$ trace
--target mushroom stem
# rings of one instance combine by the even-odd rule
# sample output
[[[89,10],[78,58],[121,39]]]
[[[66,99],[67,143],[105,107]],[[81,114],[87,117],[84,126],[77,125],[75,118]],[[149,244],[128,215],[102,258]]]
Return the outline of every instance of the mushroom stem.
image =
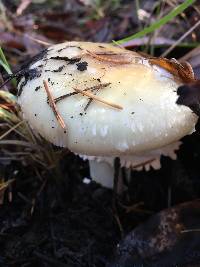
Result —
[[[113,184],[114,170],[113,166],[107,162],[100,162],[93,160],[89,160],[90,173],[92,180],[93,180],[98,183],[99,183],[103,186],[111,189],[113,188]]]
[[[123,192],[126,186],[123,182],[123,176],[121,167],[125,167],[124,171],[125,171],[126,180],[128,183],[131,179],[131,170],[140,170],[145,169],[146,171],[150,170],[151,166],[155,170],[160,168],[160,159],[161,155],[167,156],[174,160],[176,159],[176,155],[175,151],[178,150],[181,143],[179,140],[166,146],[138,155],[120,156],[120,166],[119,175],[117,183],[117,190],[115,185],[114,187],[114,182],[115,170],[116,168],[114,162],[114,157],[101,157],[97,158],[84,156],[84,158],[89,160],[90,172],[91,177],[95,182],[99,183],[103,186],[112,189],[115,187],[116,192],[119,194]]]
[[[90,174],[92,180],[98,183],[107,188],[112,189],[114,188],[114,177],[115,173],[114,162],[111,164],[107,162],[101,161],[101,162],[93,160],[89,160]],[[120,167],[119,171],[119,175],[117,181],[117,185],[115,185],[115,191],[119,194],[123,193],[124,187],[122,179],[122,172]],[[130,169],[127,169],[127,173],[128,175],[128,170]]]

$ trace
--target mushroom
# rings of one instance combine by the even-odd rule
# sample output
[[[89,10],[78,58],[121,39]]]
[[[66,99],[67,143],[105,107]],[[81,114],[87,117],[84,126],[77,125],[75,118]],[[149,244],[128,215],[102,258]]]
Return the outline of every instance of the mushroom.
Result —
[[[89,160],[91,175],[93,179],[105,186],[112,187],[113,183],[113,163],[115,157],[119,157],[121,166],[136,168],[144,168],[148,170],[151,166],[156,169],[160,168],[160,155],[166,155],[175,160],[176,156],[175,152],[179,147],[181,138],[193,132],[198,118],[188,107],[177,105],[177,88],[181,85],[194,80],[194,76],[190,65],[186,63],[181,64],[174,59],[155,58],[143,54],[130,51],[113,45],[87,42],[66,42],[61,44],[54,45],[43,51],[38,55],[19,73],[20,79],[18,86],[18,100],[25,118],[33,128],[49,141],[58,146],[65,147],[84,158]]]

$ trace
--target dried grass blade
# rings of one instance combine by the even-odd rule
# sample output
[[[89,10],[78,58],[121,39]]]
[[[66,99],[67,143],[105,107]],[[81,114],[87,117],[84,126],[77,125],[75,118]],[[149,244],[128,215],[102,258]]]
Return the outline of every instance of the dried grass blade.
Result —
[[[24,121],[21,121],[7,131],[3,134],[0,136],[0,140],[7,136],[8,134],[20,126]]]
[[[18,140],[9,140],[5,139],[7,140],[0,140],[0,145],[18,145],[26,147],[30,147],[34,149],[41,149],[43,148],[29,142]]]
[[[15,114],[4,109],[0,107],[0,119],[8,122],[18,123],[20,120]]]
[[[199,20],[186,32],[173,44],[160,56],[162,57],[166,57],[178,44],[182,42],[182,40],[183,40],[190,34],[198,27],[200,26],[200,22]]]
[[[17,104],[17,97],[14,95],[6,91],[2,90],[0,90],[0,98],[1,98],[8,103],[14,106],[18,105]]]

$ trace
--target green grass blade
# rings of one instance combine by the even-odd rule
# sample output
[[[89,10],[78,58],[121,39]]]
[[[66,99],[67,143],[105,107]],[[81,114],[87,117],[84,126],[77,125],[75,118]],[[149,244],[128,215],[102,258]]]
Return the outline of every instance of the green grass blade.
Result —
[[[12,72],[9,66],[4,63],[3,60],[0,59],[0,64],[5,70],[8,74],[12,74]]]
[[[5,64],[9,66],[9,65],[3,52],[2,48],[0,46],[0,56]]]
[[[186,0],[186,1],[179,5],[165,16],[151,25],[136,33],[130,36],[120,40],[119,40],[114,43],[121,44],[127,42],[136,38],[140,38],[156,30],[170,21],[175,17],[180,14],[186,9],[194,3],[197,1],[195,0]]]
[[[12,74],[12,71],[8,62],[1,47],[0,48],[0,64],[5,70],[8,74]],[[16,79],[13,79],[12,82],[12,83],[15,87],[17,84]]]
[[[0,48],[0,56],[1,62],[0,63],[5,69],[8,73],[8,74],[12,74],[12,72],[8,62],[7,61],[5,56],[1,47]],[[6,65],[6,69],[5,67]]]

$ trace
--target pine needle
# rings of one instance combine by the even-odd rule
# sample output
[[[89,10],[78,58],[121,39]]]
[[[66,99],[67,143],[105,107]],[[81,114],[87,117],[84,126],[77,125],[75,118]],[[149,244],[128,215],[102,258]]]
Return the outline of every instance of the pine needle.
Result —
[[[123,108],[123,107],[117,104],[109,102],[95,95],[90,92],[81,90],[77,88],[73,88],[75,91],[81,93],[81,94],[86,96],[94,100],[102,103],[111,107],[122,110]]]
[[[54,113],[57,120],[63,129],[66,129],[66,127],[65,123],[63,119],[59,113],[54,100],[52,95],[49,89],[48,82],[44,80],[43,82],[44,86],[45,89],[49,100],[50,107],[52,108],[53,112]]]
[[[105,84],[94,85],[96,86],[89,87],[83,90],[84,91],[95,91],[101,88],[103,88],[108,86],[112,83],[103,83]],[[79,94],[79,92],[72,92],[61,96],[54,99],[54,102],[57,103],[57,102],[62,100],[68,97]]]

